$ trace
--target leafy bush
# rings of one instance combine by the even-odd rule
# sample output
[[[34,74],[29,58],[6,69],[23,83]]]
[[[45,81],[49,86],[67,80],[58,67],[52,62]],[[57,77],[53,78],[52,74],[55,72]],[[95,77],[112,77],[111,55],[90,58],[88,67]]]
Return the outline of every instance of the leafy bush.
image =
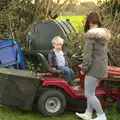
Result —
[[[102,17],[103,25],[103,26],[107,28],[111,31],[112,37],[112,38],[109,44],[109,64],[115,66],[120,66],[120,56],[119,58],[120,49],[119,44],[120,46],[120,18],[119,20],[120,16],[120,3],[118,2],[116,2],[111,0],[109,1],[104,3],[100,5],[100,12]]]

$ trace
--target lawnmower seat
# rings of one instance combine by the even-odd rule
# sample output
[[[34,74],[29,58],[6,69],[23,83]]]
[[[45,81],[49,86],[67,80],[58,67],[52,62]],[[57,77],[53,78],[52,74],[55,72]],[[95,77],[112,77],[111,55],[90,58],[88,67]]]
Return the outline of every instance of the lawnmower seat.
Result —
[[[40,60],[42,62],[45,69],[49,72],[56,74],[63,74],[63,72],[59,70],[53,69],[48,63],[48,62],[44,56],[40,53],[36,54],[38,55],[39,62]]]
[[[7,68],[11,66],[12,66],[17,69],[25,69],[25,65],[23,57],[19,44],[18,45],[17,41],[13,40],[3,40],[5,41],[0,41],[0,65],[1,69],[3,66],[3,68]]]

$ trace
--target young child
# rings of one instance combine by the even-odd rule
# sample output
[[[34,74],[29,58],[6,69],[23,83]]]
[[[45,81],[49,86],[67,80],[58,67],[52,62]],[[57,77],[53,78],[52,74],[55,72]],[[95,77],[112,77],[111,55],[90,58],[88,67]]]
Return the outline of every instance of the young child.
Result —
[[[68,83],[71,85],[73,85],[74,84],[73,79],[74,79],[74,75],[73,71],[69,68],[67,60],[65,55],[63,51],[62,52],[62,47],[64,40],[59,36],[55,37],[54,37],[52,41],[51,41],[54,48],[52,48],[54,49],[50,51],[48,55],[48,61],[49,65],[53,68],[55,68],[59,70],[64,71],[64,73],[65,73],[67,78],[66,78]]]

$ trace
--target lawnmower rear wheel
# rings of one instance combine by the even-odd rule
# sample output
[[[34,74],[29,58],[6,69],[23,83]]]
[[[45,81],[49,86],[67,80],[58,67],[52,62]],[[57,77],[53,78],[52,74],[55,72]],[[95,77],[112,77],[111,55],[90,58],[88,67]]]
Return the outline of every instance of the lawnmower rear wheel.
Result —
[[[66,104],[66,100],[64,94],[58,90],[54,89],[49,89],[51,90],[47,90],[42,93],[38,99],[38,109],[40,113],[44,116],[49,117],[53,117],[61,115],[64,111],[65,109]]]

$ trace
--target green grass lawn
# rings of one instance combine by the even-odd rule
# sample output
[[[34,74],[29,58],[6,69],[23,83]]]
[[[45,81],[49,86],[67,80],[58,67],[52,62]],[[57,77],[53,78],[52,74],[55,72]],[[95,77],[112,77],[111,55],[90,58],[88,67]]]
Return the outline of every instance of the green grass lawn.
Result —
[[[59,120],[63,119],[66,120],[81,120],[73,113],[75,112],[66,112],[62,115],[59,117],[52,117],[46,118],[48,117],[43,117],[37,112],[28,112],[12,108],[11,108],[4,106],[0,105],[0,120]],[[105,110],[107,115],[108,120],[120,120],[120,114],[117,114],[116,110],[113,108],[111,107],[110,106],[108,110]]]
[[[86,16],[60,16],[62,17],[58,17],[58,19],[70,19],[70,20],[72,24],[78,32],[80,28],[83,24],[85,17]]]

